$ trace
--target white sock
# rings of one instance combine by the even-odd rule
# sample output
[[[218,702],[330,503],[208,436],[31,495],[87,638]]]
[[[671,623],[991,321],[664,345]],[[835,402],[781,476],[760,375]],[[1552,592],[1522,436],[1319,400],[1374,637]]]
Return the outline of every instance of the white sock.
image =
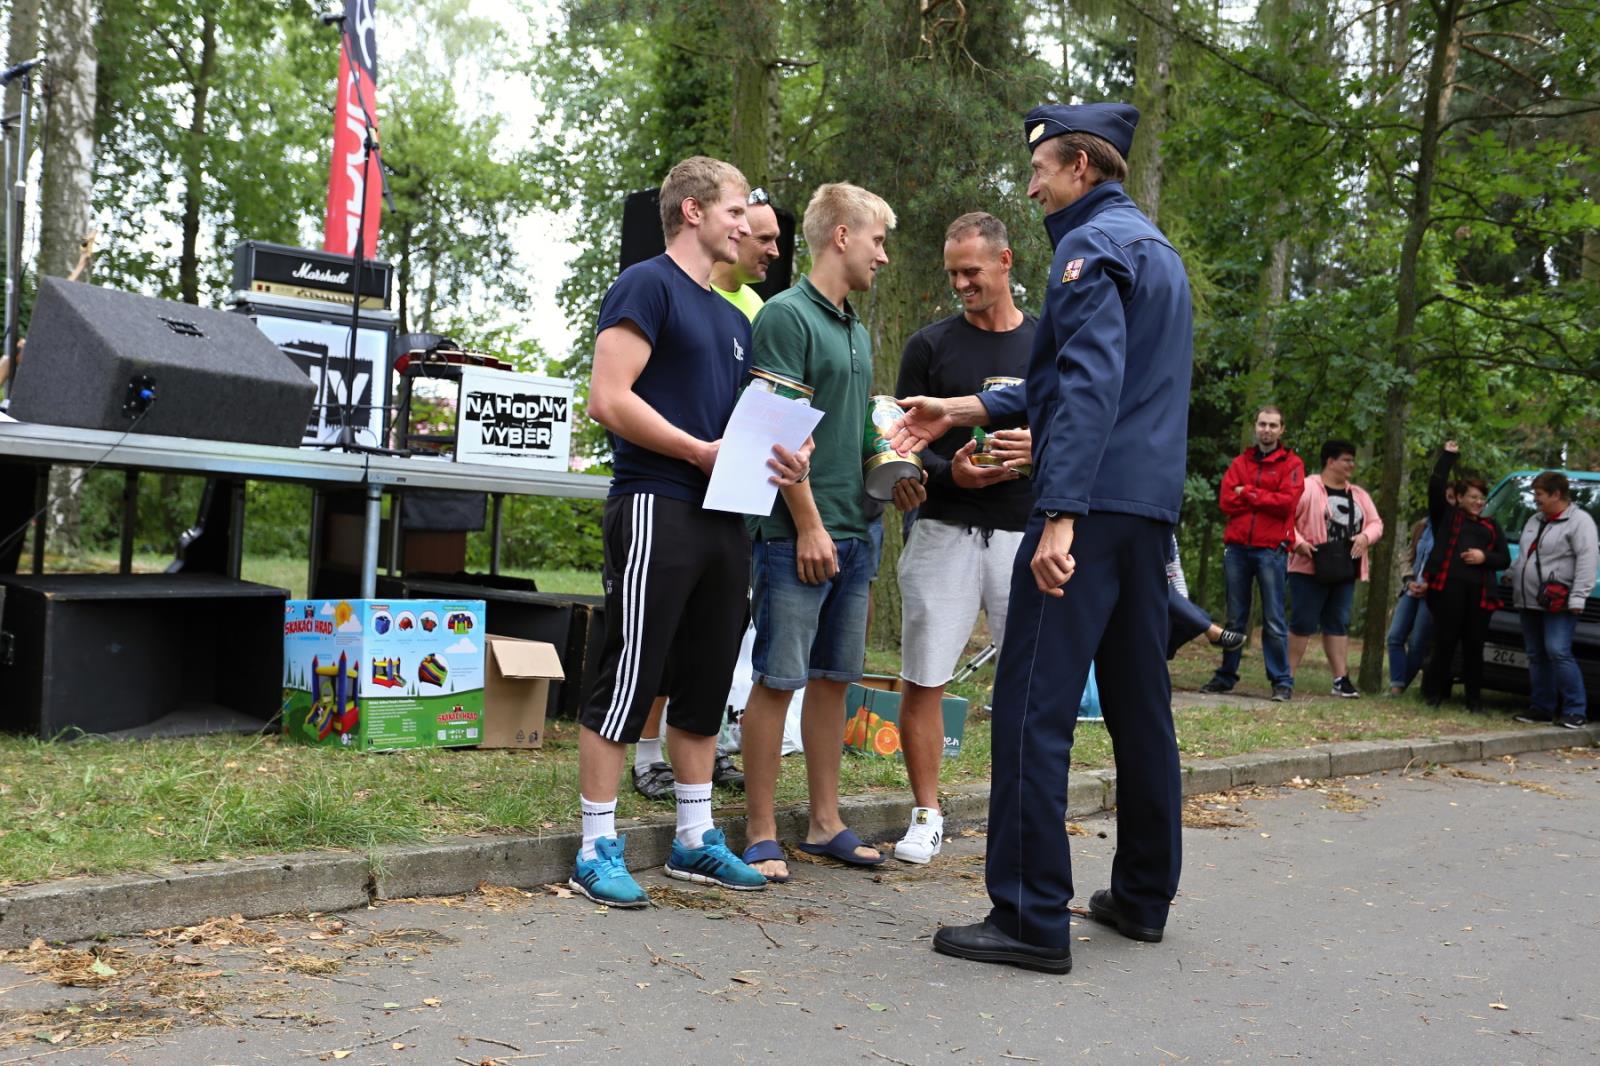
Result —
[[[674,785],[676,802],[677,824],[676,836],[679,843],[688,848],[702,847],[704,833],[713,827],[711,795],[713,785],[709,782],[701,784],[686,784],[679,782]]]
[[[663,745],[662,740],[659,736],[652,739],[641,738],[635,745],[634,768],[636,773],[642,774],[654,763],[663,761]]]
[[[580,855],[584,860],[592,860],[597,857],[594,842],[601,837],[616,837],[615,814],[616,805],[615,800],[597,803],[585,797],[580,796],[582,815],[582,833],[583,837]]]

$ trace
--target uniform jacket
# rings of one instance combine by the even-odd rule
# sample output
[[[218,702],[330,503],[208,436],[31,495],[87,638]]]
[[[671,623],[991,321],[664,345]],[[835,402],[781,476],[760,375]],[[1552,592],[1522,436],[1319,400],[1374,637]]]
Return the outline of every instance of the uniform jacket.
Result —
[[[1036,494],[1033,509],[1079,515],[1094,511],[1126,513],[1174,523],[1178,518],[1186,467],[1187,418],[1192,365],[1192,319],[1188,278],[1176,250],[1115,182],[1104,182],[1070,205],[1046,217],[1045,224],[1055,251],[1024,388],[982,394],[993,425],[1002,425],[1024,409],[1033,432]]]
[[[1327,543],[1327,491],[1320,475],[1311,475],[1305,479],[1305,488],[1297,504],[1292,532],[1293,538],[1291,547],[1303,541],[1314,546]],[[1363,514],[1363,526],[1358,532],[1367,536],[1369,547],[1381,538],[1384,527],[1370,496],[1365,490],[1352,483],[1348,487],[1354,501]],[[1311,575],[1315,573],[1315,566],[1311,559],[1296,555],[1290,555],[1287,571]],[[1360,558],[1359,580],[1369,580],[1370,568],[1370,552]]]
[[[1558,581],[1569,586],[1569,607],[1578,610],[1583,608],[1596,580],[1597,556],[1600,551],[1595,522],[1587,512],[1570,502],[1559,518],[1550,521],[1537,511],[1528,520],[1521,535],[1519,556],[1510,568],[1513,605],[1519,609],[1540,610],[1537,597],[1540,586],[1539,576],[1541,571],[1546,582]],[[1538,539],[1537,551],[1532,547]]]
[[[1224,476],[1219,493],[1219,507],[1228,518],[1224,534],[1225,544],[1254,548],[1276,548],[1292,543],[1295,511],[1305,488],[1306,477],[1302,460],[1291,451],[1281,446],[1263,457],[1258,447],[1252,446],[1233,460]],[[1243,486],[1243,492],[1235,492],[1236,486]]]

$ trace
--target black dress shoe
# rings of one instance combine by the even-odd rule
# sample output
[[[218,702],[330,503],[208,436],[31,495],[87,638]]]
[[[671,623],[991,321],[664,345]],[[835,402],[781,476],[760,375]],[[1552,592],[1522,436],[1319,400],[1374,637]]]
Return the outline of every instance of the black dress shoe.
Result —
[[[1089,906],[1090,915],[1096,921],[1113,927],[1122,935],[1130,939],[1144,942],[1157,943],[1163,939],[1163,929],[1139,926],[1124,917],[1114,897],[1109,889],[1095,891],[1090,897]]]
[[[986,921],[971,925],[939,928],[933,939],[933,947],[936,952],[973,961],[1001,963],[1027,969],[1057,974],[1067,974],[1072,970],[1071,947],[1050,948],[1032,945],[1010,936]]]

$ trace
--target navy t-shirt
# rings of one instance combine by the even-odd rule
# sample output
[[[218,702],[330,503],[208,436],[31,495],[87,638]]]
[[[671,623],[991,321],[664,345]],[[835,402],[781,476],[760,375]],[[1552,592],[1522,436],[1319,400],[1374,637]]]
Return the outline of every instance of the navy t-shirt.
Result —
[[[700,440],[713,441],[722,437],[747,369],[746,357],[751,347],[750,323],[743,314],[724,298],[694,282],[666,253],[625,269],[602,301],[596,333],[628,320],[648,338],[653,350],[632,390],[672,424]],[[655,452],[610,433],[615,466],[609,495],[654,493],[701,505],[709,479],[692,463]]]

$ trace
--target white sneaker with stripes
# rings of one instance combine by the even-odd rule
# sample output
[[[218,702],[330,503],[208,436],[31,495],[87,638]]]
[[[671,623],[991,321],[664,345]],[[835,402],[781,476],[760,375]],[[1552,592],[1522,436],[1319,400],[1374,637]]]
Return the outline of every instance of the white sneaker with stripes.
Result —
[[[942,846],[943,828],[942,814],[937,809],[914,806],[908,831],[894,847],[894,856],[899,860],[917,864],[928,864],[940,851]]]

